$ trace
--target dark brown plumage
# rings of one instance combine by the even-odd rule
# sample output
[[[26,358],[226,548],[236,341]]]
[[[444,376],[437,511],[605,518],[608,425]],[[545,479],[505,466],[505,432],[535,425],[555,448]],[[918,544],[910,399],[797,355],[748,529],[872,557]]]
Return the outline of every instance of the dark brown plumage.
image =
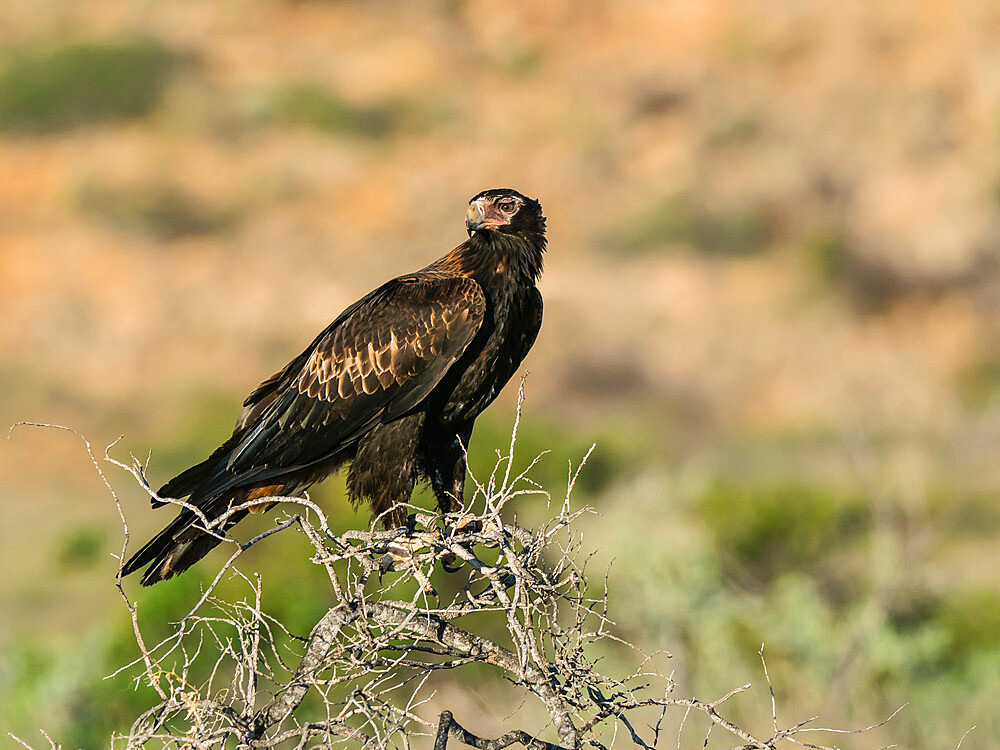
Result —
[[[545,222],[539,203],[507,188],[482,192],[470,201],[466,221],[469,239],[421,271],[392,279],[346,309],[308,348],[249,395],[231,437],[206,460],[175,477],[158,491],[159,497],[186,498],[211,520],[236,505],[259,498],[295,494],[349,463],[348,494],[354,505],[366,501],[387,528],[404,524],[406,513],[399,503],[407,503],[418,478],[428,480],[443,513],[459,509],[466,476],[465,451],[477,416],[491,403],[516,370],[533,343],[542,321],[542,300],[536,286],[546,245]],[[184,571],[218,544],[220,539],[201,530],[196,513],[184,508],[176,518],[123,565],[123,576],[149,565],[140,582],[148,586]],[[238,523],[250,510],[234,512],[225,529]]]

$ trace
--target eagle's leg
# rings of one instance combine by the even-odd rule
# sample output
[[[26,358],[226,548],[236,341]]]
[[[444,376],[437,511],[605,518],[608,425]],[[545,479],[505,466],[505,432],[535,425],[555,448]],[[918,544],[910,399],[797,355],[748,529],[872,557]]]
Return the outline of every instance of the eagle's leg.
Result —
[[[472,431],[471,422],[457,430],[444,430],[436,431],[425,438],[422,453],[421,470],[429,480],[440,510],[444,514],[452,514],[461,512],[463,506],[464,490],[467,468],[466,451]]]
[[[472,432],[472,422],[457,430],[445,431],[435,434],[425,442],[422,454],[422,470],[429,480],[440,510],[445,515],[457,515],[462,512],[464,503],[464,489],[467,471],[467,456],[466,451]],[[458,534],[468,531],[477,531],[477,522],[472,516],[460,516],[450,524],[446,523],[445,533],[449,535]],[[459,568],[451,566],[455,560],[454,553],[447,553],[442,560],[445,570],[451,572]]]
[[[373,515],[388,530],[406,527],[407,535],[413,532],[409,524],[407,504],[411,498],[417,476],[417,451],[424,418],[422,413],[416,413],[374,428],[359,441],[348,472],[348,494],[355,508],[363,501],[369,502]]]
[[[430,541],[427,534],[414,534],[413,518],[407,511],[417,477],[420,439],[423,431],[424,413],[418,412],[394,421],[377,426],[360,439],[348,472],[348,491],[350,499],[355,506],[366,500],[370,504],[373,515],[387,531],[402,530],[403,534],[395,535],[389,543],[380,564],[383,571],[392,570],[397,564],[416,570],[415,556],[420,549],[428,546]]]

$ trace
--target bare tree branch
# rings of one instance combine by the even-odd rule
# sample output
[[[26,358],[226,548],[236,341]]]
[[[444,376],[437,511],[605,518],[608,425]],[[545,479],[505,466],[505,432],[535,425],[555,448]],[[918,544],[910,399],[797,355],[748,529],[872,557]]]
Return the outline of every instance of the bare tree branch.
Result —
[[[589,558],[575,524],[589,508],[573,509],[570,495],[589,454],[568,472],[566,493],[557,500],[513,467],[517,421],[507,454],[500,454],[492,474],[482,483],[473,478],[477,492],[461,514],[447,518],[412,507],[412,531],[381,531],[376,526],[333,533],[322,510],[307,498],[260,498],[251,504],[278,502],[285,510],[272,527],[243,544],[225,534],[226,520],[240,505],[215,519],[201,518],[205,530],[226,539],[233,553],[169,636],[150,646],[139,628],[138,605],[126,596],[120,578],[116,581],[132,622],[139,655],[108,678],[129,674],[134,683],[152,686],[157,699],[118,740],[128,749],[158,745],[197,748],[326,747],[345,740],[363,748],[409,747],[410,737],[433,736],[435,750],[446,750],[449,740],[483,750],[501,750],[515,744],[534,750],[577,750],[584,747],[611,748],[619,739],[646,750],[663,746],[662,720],[669,709],[682,709],[676,747],[691,716],[704,715],[709,733],[717,726],[745,748],[771,749],[784,742],[803,745],[802,733],[870,731],[892,718],[861,730],[807,729],[810,719],[781,730],[771,689],[771,736],[763,740],[719,712],[723,705],[751,688],[742,684],[714,701],[674,696],[675,681],[657,665],[670,654],[645,655],[618,635],[608,610],[608,585],[592,586],[586,569]],[[304,639],[266,613],[265,580],[241,574],[236,566],[245,551],[275,534],[300,531],[310,544],[313,562],[327,573],[331,605]],[[474,664],[485,665],[512,690],[537,701],[548,718],[547,726],[514,728],[493,740],[464,727],[448,709],[434,719],[424,716],[426,683],[432,673],[464,669]],[[430,576],[436,566],[458,560],[469,572],[462,589],[442,600],[431,587]],[[551,518],[533,529],[511,520],[510,502],[529,496],[543,497]],[[602,643],[631,649],[637,658],[634,672],[616,675],[601,667],[597,652]],[[112,443],[103,459],[129,474],[146,496],[155,497],[139,461],[123,462],[111,457]],[[79,436],[119,510],[125,535],[121,559],[125,559],[129,535],[121,502],[86,440]],[[219,597],[218,586],[227,577],[246,587],[248,596],[234,602]],[[761,648],[761,661],[768,688],[771,682]],[[393,552],[404,546],[411,551],[404,558]]]

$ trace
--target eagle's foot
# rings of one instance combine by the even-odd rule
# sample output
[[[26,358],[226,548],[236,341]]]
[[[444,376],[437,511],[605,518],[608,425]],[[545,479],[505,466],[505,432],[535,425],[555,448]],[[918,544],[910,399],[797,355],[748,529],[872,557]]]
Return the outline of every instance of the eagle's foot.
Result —
[[[440,536],[438,532],[424,532],[396,538],[389,542],[387,546],[387,556],[396,562],[412,562],[419,551],[433,546]]]
[[[458,535],[470,533],[478,533],[482,530],[483,525],[477,516],[469,514],[458,515],[455,522],[451,526],[446,526],[446,530],[449,535]]]
[[[422,549],[431,548],[440,537],[439,531],[410,534],[394,539],[388,543],[386,553],[379,562],[379,569],[382,574],[395,570],[406,570],[412,573],[425,593],[433,595],[436,593],[428,578],[423,572],[416,556]]]
[[[501,524],[497,520],[489,519],[484,523],[479,517],[471,515],[463,515],[458,517],[455,523],[446,527],[446,534],[450,536],[460,536],[466,534],[475,534],[481,537],[477,542],[488,548],[495,548],[499,546],[499,539],[502,532]]]
[[[448,537],[459,536],[469,533],[477,533],[481,526],[477,518],[471,515],[459,515],[454,524],[449,524],[446,520],[444,530],[444,536]],[[442,569],[448,573],[458,572],[465,565],[454,552],[447,550],[441,556]],[[472,545],[462,542],[461,546],[466,549],[470,549]]]
[[[445,537],[459,537],[471,534],[498,538],[501,530],[500,524],[490,519],[484,524],[479,517],[472,515],[461,515],[451,524],[445,524]],[[463,563],[454,552],[449,551],[441,556],[442,566],[445,571],[451,573],[456,572],[461,569]],[[484,540],[480,538],[475,541],[467,541],[459,542],[460,546],[471,551],[472,546],[477,542],[488,548],[496,548],[500,544],[490,539]]]

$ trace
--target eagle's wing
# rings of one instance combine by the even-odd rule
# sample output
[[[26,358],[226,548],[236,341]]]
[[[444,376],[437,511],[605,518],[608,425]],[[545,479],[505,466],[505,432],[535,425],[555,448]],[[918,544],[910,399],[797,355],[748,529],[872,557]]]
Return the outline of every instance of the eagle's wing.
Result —
[[[472,341],[483,322],[486,306],[484,294],[478,283],[465,277],[433,278],[412,276],[395,279],[351,306],[298,357],[264,383],[248,397],[224,466],[231,483],[261,479],[316,462],[340,449],[374,424],[395,419],[418,406]]]

